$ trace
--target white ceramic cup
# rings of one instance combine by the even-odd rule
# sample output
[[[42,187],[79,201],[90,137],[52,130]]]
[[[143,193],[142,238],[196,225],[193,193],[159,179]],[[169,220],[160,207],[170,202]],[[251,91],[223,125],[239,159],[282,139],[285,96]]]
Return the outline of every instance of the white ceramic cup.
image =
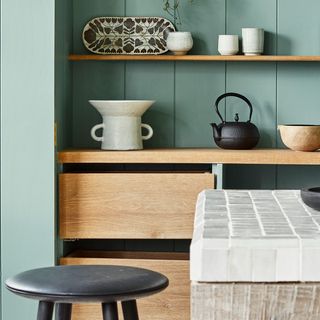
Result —
[[[264,29],[260,28],[242,28],[242,39],[243,53],[246,55],[259,55],[263,53],[264,47]]]
[[[171,32],[168,34],[167,43],[167,48],[176,55],[185,55],[193,46],[193,41],[192,36],[190,32]]]
[[[238,35],[219,35],[218,40],[218,52],[222,55],[234,55],[238,53],[239,49],[239,39]]]

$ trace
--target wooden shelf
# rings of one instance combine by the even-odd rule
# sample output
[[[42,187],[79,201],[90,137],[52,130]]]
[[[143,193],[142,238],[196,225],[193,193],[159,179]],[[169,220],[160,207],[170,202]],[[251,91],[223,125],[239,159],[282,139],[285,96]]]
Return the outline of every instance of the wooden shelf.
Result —
[[[72,54],[68,56],[70,61],[256,61],[275,62],[279,61],[296,62],[313,62],[320,61],[320,56],[278,56],[270,55],[252,56],[236,55],[232,56],[210,55],[187,55],[183,56],[165,55],[93,55],[95,54],[87,55]]]
[[[277,164],[282,165],[320,165],[320,152],[298,152],[285,149],[265,149],[243,150],[227,150],[208,148],[194,149],[196,148],[176,149],[148,149],[132,151],[113,151],[91,150],[67,150],[58,153],[58,162],[62,163],[141,163],[172,164],[176,163],[185,164],[205,164],[209,163],[234,164],[269,164],[273,165]]]

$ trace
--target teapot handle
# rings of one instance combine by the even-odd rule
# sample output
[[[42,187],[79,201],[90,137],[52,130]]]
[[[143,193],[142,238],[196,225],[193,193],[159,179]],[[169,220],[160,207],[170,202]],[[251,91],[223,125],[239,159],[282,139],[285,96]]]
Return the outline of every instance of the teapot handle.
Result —
[[[240,94],[232,92],[228,92],[230,93],[226,93],[218,97],[215,103],[215,109],[219,117],[224,124],[225,122],[225,121],[221,115],[219,110],[218,107],[220,101],[225,98],[229,96],[233,96],[239,98],[243,100],[248,104],[250,111],[249,118],[248,122],[251,122],[252,114],[252,105],[250,101],[244,96]]]

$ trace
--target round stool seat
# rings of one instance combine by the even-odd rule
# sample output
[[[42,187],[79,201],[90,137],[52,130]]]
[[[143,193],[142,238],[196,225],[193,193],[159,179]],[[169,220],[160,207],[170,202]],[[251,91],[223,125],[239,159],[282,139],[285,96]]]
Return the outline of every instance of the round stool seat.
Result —
[[[168,285],[168,279],[161,274],[150,270],[123,266],[79,265],[75,266],[60,266],[36,269],[21,273],[11,278],[6,281],[6,287],[11,291],[19,295],[43,301],[60,302],[64,303],[83,302],[101,302],[105,303],[117,301],[127,301],[150,295],[165,289]]]

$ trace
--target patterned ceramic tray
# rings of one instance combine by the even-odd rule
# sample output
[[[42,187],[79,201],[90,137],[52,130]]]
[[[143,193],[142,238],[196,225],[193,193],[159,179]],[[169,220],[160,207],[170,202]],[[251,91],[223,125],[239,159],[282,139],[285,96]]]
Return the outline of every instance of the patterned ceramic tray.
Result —
[[[166,44],[166,39],[169,32],[175,31],[173,24],[167,19],[159,17],[96,17],[89,21],[84,28],[82,37],[85,47],[93,53],[102,54],[128,54],[132,55],[137,54],[161,54],[168,51]]]

